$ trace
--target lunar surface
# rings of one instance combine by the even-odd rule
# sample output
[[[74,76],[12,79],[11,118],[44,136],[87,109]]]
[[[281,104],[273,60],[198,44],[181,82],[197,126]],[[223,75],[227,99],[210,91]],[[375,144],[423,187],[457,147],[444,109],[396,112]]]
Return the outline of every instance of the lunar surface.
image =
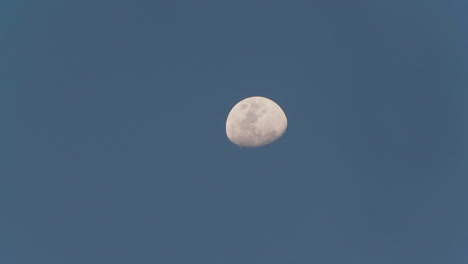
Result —
[[[280,106],[273,101],[265,97],[254,96],[245,99],[236,104],[229,113],[226,123],[226,133],[229,140],[240,147],[260,147],[272,143],[280,138],[286,130],[287,126],[287,118]]]

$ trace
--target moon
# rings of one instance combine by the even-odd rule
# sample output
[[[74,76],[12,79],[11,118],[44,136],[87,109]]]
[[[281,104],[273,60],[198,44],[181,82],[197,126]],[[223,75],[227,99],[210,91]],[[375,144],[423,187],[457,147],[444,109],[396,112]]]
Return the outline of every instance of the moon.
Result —
[[[251,148],[264,146],[274,142],[280,138],[285,133],[287,126],[287,119],[285,113],[277,103],[267,98],[259,96],[253,96],[245,99],[237,103],[228,114],[226,125],[226,133],[229,140],[236,145],[240,147],[246,147]]]

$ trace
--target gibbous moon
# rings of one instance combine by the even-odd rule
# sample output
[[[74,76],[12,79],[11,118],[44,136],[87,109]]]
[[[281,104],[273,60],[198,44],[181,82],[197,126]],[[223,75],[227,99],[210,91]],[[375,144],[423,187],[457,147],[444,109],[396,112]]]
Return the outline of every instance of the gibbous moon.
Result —
[[[245,99],[236,104],[229,113],[226,123],[226,133],[229,140],[233,143],[241,147],[260,147],[272,143],[280,138],[286,130],[287,126],[287,118],[280,106],[273,101],[265,97],[253,96]]]

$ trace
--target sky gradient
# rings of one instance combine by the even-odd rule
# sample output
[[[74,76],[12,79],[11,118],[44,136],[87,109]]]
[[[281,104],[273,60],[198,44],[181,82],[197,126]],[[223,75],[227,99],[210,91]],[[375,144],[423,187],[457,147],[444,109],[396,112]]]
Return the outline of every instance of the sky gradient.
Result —
[[[160,263],[247,264],[313,263],[334,264],[468,264],[468,103],[468,31],[468,5],[459,1],[413,0],[375,1],[184,1],[112,1],[112,5],[93,1],[53,1],[9,0],[0,2],[0,264]],[[229,142],[225,134],[225,122],[230,109],[240,100],[252,96],[264,96],[280,104],[288,118],[288,130],[278,142],[259,149],[241,149]]]

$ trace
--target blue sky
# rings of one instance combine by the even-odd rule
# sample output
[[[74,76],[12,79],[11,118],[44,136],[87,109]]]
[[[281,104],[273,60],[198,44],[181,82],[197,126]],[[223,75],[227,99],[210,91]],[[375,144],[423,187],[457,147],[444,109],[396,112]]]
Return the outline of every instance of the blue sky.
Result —
[[[467,176],[468,172],[467,72],[468,68],[466,4],[461,1],[254,1],[112,1],[112,5],[90,1],[8,1],[0,3],[0,260],[1,264],[124,263],[357,263],[361,264],[428,263],[460,264],[468,262]],[[257,149],[240,149],[228,141],[224,130],[227,115],[236,102],[255,94],[273,99],[285,110],[289,124],[286,134],[276,143]]]

